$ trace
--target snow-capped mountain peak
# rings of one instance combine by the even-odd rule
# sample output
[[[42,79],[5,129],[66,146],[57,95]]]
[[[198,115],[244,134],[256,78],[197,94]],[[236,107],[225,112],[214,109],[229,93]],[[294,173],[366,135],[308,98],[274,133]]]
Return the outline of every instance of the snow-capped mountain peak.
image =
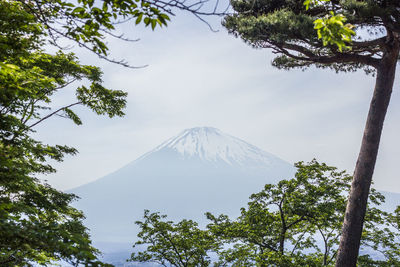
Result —
[[[149,153],[165,150],[173,150],[185,157],[199,157],[201,160],[214,162],[223,161],[231,165],[235,164],[244,165],[251,163],[251,165],[257,164],[271,165],[281,160],[276,157],[242,140],[227,134],[213,127],[195,127],[197,128],[186,129],[176,136],[166,141]]]
[[[192,219],[204,225],[208,224],[203,215],[206,211],[216,214],[226,214],[230,216],[236,216],[240,213],[239,208],[246,205],[249,195],[262,189],[266,183],[273,183],[283,178],[292,177],[294,170],[290,164],[239,139],[224,133],[217,129],[209,127],[199,127],[185,130],[175,137],[168,140],[153,150],[112,173],[88,184],[81,186],[69,191],[81,197],[76,207],[83,210],[87,216],[86,222],[92,231],[94,239],[98,242],[108,242],[113,249],[116,242],[132,242],[138,228],[133,227],[131,222],[142,217],[144,209],[162,212],[175,220]]]

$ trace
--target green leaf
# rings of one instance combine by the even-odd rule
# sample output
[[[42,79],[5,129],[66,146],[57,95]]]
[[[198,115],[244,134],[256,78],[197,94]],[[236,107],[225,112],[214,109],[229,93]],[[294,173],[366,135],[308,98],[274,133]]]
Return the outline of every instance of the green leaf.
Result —
[[[80,13],[85,12],[85,8],[81,7],[77,7],[71,12],[76,13]]]
[[[151,20],[151,24],[152,30],[154,30],[157,24],[157,20],[153,20],[155,19]]]
[[[82,124],[82,122],[78,116],[70,109],[69,108],[65,108],[64,110],[68,118],[72,119],[75,124],[80,125]]]
[[[143,13],[140,13],[140,15],[139,13],[135,22],[136,25],[140,23],[142,19],[143,15]]]

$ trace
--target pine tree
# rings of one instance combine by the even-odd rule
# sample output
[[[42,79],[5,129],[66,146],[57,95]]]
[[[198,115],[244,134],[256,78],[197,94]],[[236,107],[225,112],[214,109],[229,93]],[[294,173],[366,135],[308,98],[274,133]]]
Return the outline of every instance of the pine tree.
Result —
[[[270,48],[278,55],[273,61],[273,65],[281,69],[306,68],[313,65],[319,68],[330,68],[336,71],[356,71],[362,68],[366,73],[376,75],[376,82],[363,137],[360,151],[355,169],[343,227],[343,231],[336,266],[356,266],[357,259],[367,202],[384,121],[394,83],[396,66],[399,57],[400,43],[400,2],[396,0],[309,0],[304,2],[300,0],[232,0],[233,14],[226,16],[223,23],[229,32],[242,39],[249,44],[258,48]]]

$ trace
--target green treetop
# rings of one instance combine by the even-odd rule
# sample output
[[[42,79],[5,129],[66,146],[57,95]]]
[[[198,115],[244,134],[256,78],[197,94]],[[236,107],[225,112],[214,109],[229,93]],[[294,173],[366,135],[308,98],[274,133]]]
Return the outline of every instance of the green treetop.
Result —
[[[252,195],[247,207],[241,209],[241,215],[233,221],[226,215],[214,216],[208,212],[207,217],[213,221],[208,227],[224,244],[228,244],[227,249],[219,251],[220,259],[220,266],[304,266],[334,266],[346,204],[346,195],[350,188],[351,176],[323,163],[314,160],[307,164],[300,162],[296,164],[297,170],[294,178],[280,181],[276,184],[267,184],[261,192]],[[360,266],[393,266],[400,264],[399,241],[400,233],[399,228],[391,225],[396,222],[392,215],[377,208],[384,202],[384,197],[373,189],[371,194],[366,219],[366,225],[363,232],[362,247],[368,251],[374,251],[374,256],[365,255],[360,257],[359,262]]]
[[[211,232],[199,229],[197,223],[190,220],[183,220],[177,223],[170,221],[166,221],[166,215],[161,215],[157,213],[151,213],[147,210],[144,211],[144,221],[137,221],[136,223],[140,229],[138,236],[139,240],[135,243],[134,248],[138,249],[142,246],[145,246],[145,250],[132,253],[130,261],[137,262],[153,262],[165,266],[188,267],[205,267],[211,265],[210,253],[218,251],[219,244],[215,239]]]
[[[254,47],[263,48],[272,48],[278,55],[272,63],[277,67],[286,69],[299,67],[303,68],[312,65],[319,67],[327,67],[345,71],[363,68],[368,71],[377,67],[384,52],[385,43],[389,42],[388,37],[394,38],[393,34],[399,31],[399,16],[398,11],[399,5],[398,1],[317,1],[306,9],[304,1],[292,0],[277,1],[271,0],[252,1],[235,0],[231,1],[235,13],[225,17],[223,24],[229,32],[241,38]],[[355,35],[351,40],[344,38],[345,47],[340,51],[339,47],[327,41],[323,42],[318,36],[315,28],[323,30],[324,19],[332,13],[342,16],[346,23],[351,24]],[[333,29],[330,33],[342,35]],[[386,37],[385,33],[385,27],[390,31]],[[341,25],[344,21],[338,22],[337,25]],[[361,28],[368,29],[365,33]],[[338,40],[340,37],[332,38]],[[387,26],[383,21],[387,21]]]
[[[333,266],[336,262],[335,258],[341,233],[341,225],[346,207],[346,195],[350,188],[350,182],[352,177],[334,167],[313,160],[307,164],[302,162],[296,163],[297,171],[294,178],[280,181],[276,184],[267,184],[261,192],[252,195],[246,208],[241,208],[241,215],[233,221],[226,215],[214,216],[208,212],[207,217],[214,222],[208,225],[209,230],[219,238],[221,243],[229,244],[226,248],[219,251],[220,259],[219,266],[303,266]],[[375,253],[372,258],[367,255],[360,257],[359,262],[360,266],[384,266],[388,262],[388,266],[400,264],[399,243],[400,231],[391,226],[392,219],[390,214],[377,208],[385,201],[382,195],[373,190],[370,199],[362,242],[363,247]],[[385,258],[377,261],[376,256]]]
[[[52,264],[53,261],[63,260],[73,265],[82,264],[95,266],[103,265],[97,258],[99,252],[92,246],[88,232],[83,224],[84,214],[69,205],[77,196],[56,190],[35,178],[39,174],[47,174],[56,171],[46,162],[49,158],[60,162],[65,154],[75,154],[76,150],[67,146],[45,144],[30,137],[36,126],[55,114],[71,119],[77,124],[81,123],[80,118],[70,109],[75,105],[85,105],[99,114],[106,114],[111,117],[123,115],[126,93],[105,88],[101,84],[101,72],[97,67],[81,65],[73,54],[59,52],[54,55],[48,54],[39,48],[44,43],[43,36],[44,27],[27,11],[25,6],[15,1],[0,1],[0,88],[0,173],[0,266],[29,266],[34,263],[44,265]],[[50,110],[53,94],[75,81],[88,80],[88,86],[78,86],[76,90],[76,101],[54,111]]]
[[[82,264],[88,266],[106,265],[97,260],[99,251],[92,247],[88,231],[83,224],[84,215],[70,205],[76,196],[59,191],[36,178],[39,175],[52,173],[56,170],[49,164],[49,160],[62,161],[66,154],[75,155],[76,149],[63,145],[48,145],[31,137],[37,126],[54,116],[70,119],[76,124],[82,124],[81,118],[73,111],[76,105],[85,106],[97,114],[111,117],[124,115],[123,110],[126,104],[126,92],[105,88],[102,84],[102,72],[98,67],[81,64],[73,53],[64,53],[64,40],[89,50],[106,60],[130,67],[125,61],[110,59],[105,37],[114,37],[123,40],[130,40],[116,33],[116,24],[131,21],[133,25],[142,23],[153,28],[166,25],[173,8],[185,10],[199,17],[211,14],[201,9],[202,2],[171,1],[93,0],[66,1],[60,0],[2,0],[0,4],[0,208],[0,266],[11,266],[53,265],[55,261],[63,260],[75,266]],[[52,102],[54,94],[61,90],[74,90],[76,98],[64,106],[54,107]],[[58,52],[51,54],[43,50],[49,45],[58,48]]]
[[[216,216],[210,213],[205,214],[211,222],[204,231],[199,229],[196,223],[190,220],[183,220],[177,223],[166,221],[165,216],[146,211],[143,220],[138,222],[140,230],[137,243],[133,246],[137,249],[144,244],[143,249],[132,254],[131,260],[141,262],[156,262],[165,266],[227,266],[247,267],[260,266],[293,267],[304,266],[315,267],[335,265],[341,230],[341,225],[346,207],[347,194],[350,188],[351,176],[333,167],[314,160],[308,163],[296,163],[297,171],[293,178],[281,181],[276,184],[266,184],[262,191],[251,195],[248,205],[241,209],[240,217],[233,219],[226,215]],[[393,214],[378,209],[384,201],[384,196],[372,189],[370,196],[361,242],[364,252],[358,259],[359,266],[379,267],[400,266],[400,229],[399,221],[400,207]]]
[[[345,218],[343,225],[343,236],[337,258],[337,266],[356,266],[368,196],[378,152],[383,125],[393,86],[400,49],[400,2],[396,0],[305,0],[232,0],[233,14],[226,16],[223,22],[228,31],[254,47],[271,49],[277,55],[271,64],[282,69],[300,68],[304,69],[313,65],[319,68],[330,68],[336,71],[355,71],[362,68],[366,73],[376,73],[376,83],[368,115],[359,155],[353,177],[353,181]]]

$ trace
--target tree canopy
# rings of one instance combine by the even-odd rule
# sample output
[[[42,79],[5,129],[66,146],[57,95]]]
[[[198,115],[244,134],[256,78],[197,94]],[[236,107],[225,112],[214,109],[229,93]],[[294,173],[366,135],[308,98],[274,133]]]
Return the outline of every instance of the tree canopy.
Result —
[[[397,62],[399,58],[400,44],[400,2],[395,0],[285,0],[231,0],[234,12],[224,18],[223,24],[231,34],[241,38],[246,42],[256,48],[269,48],[277,55],[271,64],[282,69],[300,68],[305,69],[313,65],[319,68],[330,68],[336,71],[354,71],[362,69],[367,73],[376,74],[376,83],[368,115],[359,155],[354,172],[352,186],[343,225],[343,233],[336,266],[356,266],[368,196],[378,152],[383,125],[389,103],[394,82]]]
[[[24,5],[16,1],[0,1],[0,32],[0,85],[2,89],[0,95],[0,237],[0,265],[5,266],[29,266],[34,263],[45,265],[55,260],[63,260],[72,264],[103,265],[97,258],[99,251],[92,247],[87,228],[83,225],[84,214],[69,205],[77,196],[59,191],[37,179],[37,174],[48,174],[55,171],[47,162],[49,158],[60,162],[65,154],[75,154],[76,150],[70,147],[61,145],[48,145],[31,137],[36,125],[56,114],[71,119],[77,124],[81,123],[79,117],[72,111],[71,107],[78,104],[86,106],[99,114],[105,114],[111,117],[123,115],[126,92],[107,89],[101,85],[101,72],[99,68],[80,64],[73,54],[66,54],[61,51],[53,55],[46,53],[40,48],[44,42],[43,38],[45,27],[28,11]],[[54,111],[50,111],[53,94],[66,87],[74,81],[88,80],[88,86],[78,86],[76,90],[76,102],[64,107],[59,108]]]
[[[63,41],[68,40],[77,45],[97,54],[100,58],[128,67],[134,67],[123,59],[116,59],[110,58],[109,49],[105,40],[106,37],[116,38],[125,41],[135,41],[121,33],[118,33],[118,25],[125,23],[129,23],[136,25],[141,23],[154,29],[158,27],[166,26],[171,16],[174,16],[174,10],[182,10],[192,14],[204,22],[207,23],[203,18],[204,16],[215,15],[220,16],[224,15],[227,7],[221,7],[218,1],[217,2],[206,5],[207,1],[200,1],[194,0],[190,1],[180,0],[165,1],[163,0],[149,1],[139,0],[80,0],[76,2],[60,0],[13,0],[9,2],[19,3],[24,9],[28,13],[34,18],[36,23],[40,24],[43,29],[42,34],[46,35],[49,42],[57,47],[61,49],[68,48]]]
[[[303,1],[291,0],[278,1],[272,0],[250,1],[242,0],[232,0],[231,3],[234,10],[234,14],[226,16],[223,23],[230,33],[234,34],[253,46],[260,48],[270,48],[279,55],[273,61],[274,66],[286,69],[299,67],[304,68],[313,65],[324,68],[326,67],[333,68],[338,71],[354,71],[360,68],[370,71],[376,68],[385,51],[385,46],[390,45],[388,38],[393,39],[399,30],[400,16],[398,11],[399,5],[398,1],[313,1],[306,10]],[[346,46],[342,50],[337,46],[331,43],[322,41],[316,33],[316,30],[324,29],[324,21],[332,12],[342,16],[346,22],[354,26],[354,37],[350,40],[343,40]],[[337,31],[342,28],[330,30],[331,34],[344,35]],[[335,23],[339,26],[344,22]]]
[[[251,196],[247,208],[242,208],[240,216],[234,220],[229,219],[226,215],[215,216],[210,213],[206,216],[214,222],[207,227],[226,243],[230,244],[228,249],[221,251],[220,264],[238,266],[333,266],[335,261],[347,199],[346,195],[350,188],[351,176],[339,171],[333,167],[313,161],[307,164],[300,162],[296,164],[297,170],[294,178],[280,181],[276,184],[267,184],[262,191]],[[362,247],[373,252],[372,258],[367,254],[359,259],[360,266],[389,266],[400,264],[399,243],[400,232],[391,226],[394,221],[387,212],[377,209],[384,201],[384,197],[373,189],[370,199],[362,241]]]
[[[103,86],[101,68],[82,64],[74,54],[65,52],[71,43],[87,49],[102,58],[124,66],[131,67],[127,62],[110,58],[105,37],[113,37],[128,41],[124,36],[117,34],[116,25],[131,21],[133,25],[141,23],[154,29],[158,26],[166,26],[174,8],[182,9],[201,17],[210,13],[201,9],[203,3],[176,1],[88,0],[69,1],[57,0],[5,0],[0,2],[0,94],[0,266],[52,265],[56,261],[65,261],[75,266],[82,264],[92,266],[106,265],[98,260],[99,251],[92,246],[88,230],[83,224],[84,215],[70,204],[78,197],[57,190],[38,179],[38,175],[54,173],[55,169],[49,164],[49,160],[62,161],[65,155],[73,155],[77,152],[74,148],[64,145],[50,145],[32,137],[37,125],[52,117],[61,117],[69,119],[78,125],[82,123],[79,115],[74,112],[74,107],[78,105],[84,106],[99,115],[111,117],[124,115],[123,110],[126,104],[126,93],[120,90],[113,90]],[[64,106],[57,107],[53,104],[54,96],[59,90],[74,90],[76,99]],[[50,46],[59,51],[49,54],[45,48]]]
[[[153,262],[165,266],[189,267],[190,266],[210,266],[211,262],[210,253],[218,251],[219,246],[214,237],[209,231],[198,229],[198,224],[191,220],[183,220],[177,223],[170,221],[166,221],[166,215],[162,215],[145,210],[144,215],[144,221],[137,221],[136,223],[140,229],[138,236],[139,240],[135,243],[134,248],[146,245],[146,250],[132,253],[130,261],[137,262]]]
[[[145,211],[144,220],[136,223],[140,226],[139,239],[133,248],[138,249],[137,245],[147,245],[143,250],[132,254],[131,261],[167,263],[173,266],[208,266],[212,263],[216,266],[278,266],[282,267],[313,266],[334,266],[341,233],[341,225],[346,207],[347,195],[350,188],[351,176],[340,170],[314,160],[308,163],[296,163],[297,171],[293,178],[281,181],[276,184],[266,184],[263,190],[252,195],[247,207],[241,208],[241,215],[233,220],[228,215],[214,215],[210,213],[205,214],[211,222],[204,231],[199,229],[194,221],[186,220],[176,223],[163,221],[167,217]],[[383,211],[378,208],[384,201],[384,196],[373,189],[370,198],[362,238],[362,248],[364,252],[358,259],[359,266],[396,266],[400,264],[400,245],[399,208],[393,213]],[[202,257],[214,256],[205,262]],[[184,261],[189,257],[192,261]]]

